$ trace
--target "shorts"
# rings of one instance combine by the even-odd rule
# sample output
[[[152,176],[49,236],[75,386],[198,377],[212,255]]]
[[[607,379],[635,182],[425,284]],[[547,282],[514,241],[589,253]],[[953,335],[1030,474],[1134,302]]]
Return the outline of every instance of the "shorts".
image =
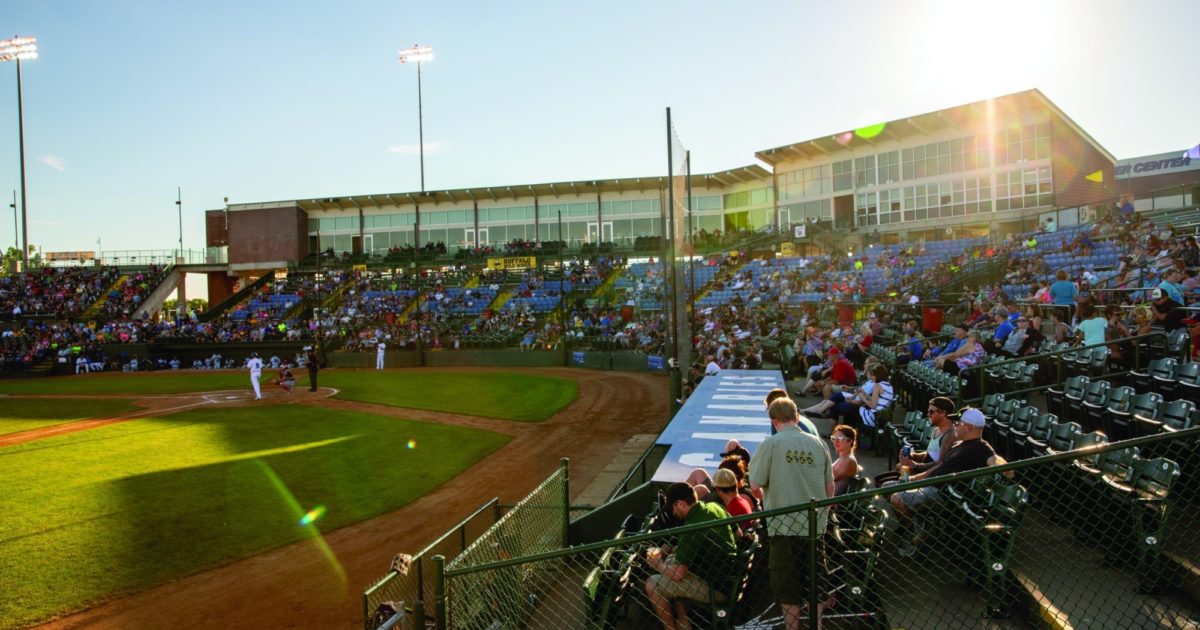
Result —
[[[844,386],[840,384],[831,384],[831,394],[842,394]]]
[[[656,573],[647,579],[648,589],[668,600],[677,599],[686,599],[706,603],[710,601],[710,592],[709,584],[702,578],[688,571],[679,581],[674,581],[660,573]],[[725,599],[725,594],[718,592],[714,593],[719,603]]]
[[[902,503],[907,507],[911,509],[917,509],[936,500],[939,494],[937,487],[931,486],[924,487],[905,491],[897,495]]]
[[[824,541],[818,537],[816,544],[816,559],[812,558],[810,549],[811,539],[801,536],[770,536],[769,541],[769,571],[771,592],[774,600],[782,605],[803,605],[809,601],[809,580],[812,562],[816,561],[817,585],[819,595],[825,595],[824,580],[828,573],[825,563]]]

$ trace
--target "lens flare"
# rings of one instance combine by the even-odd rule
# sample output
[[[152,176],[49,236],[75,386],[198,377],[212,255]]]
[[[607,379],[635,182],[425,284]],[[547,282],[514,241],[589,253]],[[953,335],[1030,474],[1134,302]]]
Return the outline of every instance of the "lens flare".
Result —
[[[293,518],[298,518],[301,526],[306,528],[309,536],[309,540],[325,558],[336,580],[339,591],[344,593],[348,583],[345,571],[331,548],[322,537],[319,529],[314,526],[312,522],[321,518],[327,509],[323,506],[316,506],[306,514],[299,502],[271,467],[261,459],[255,458],[254,461],[277,491],[282,499],[287,505]],[[312,521],[307,521],[311,517]]]
[[[863,127],[856,129],[854,133],[859,137],[865,139],[871,139],[877,136],[884,131],[887,123],[880,123]]]
[[[417,445],[417,443],[415,439],[409,439],[406,445],[408,449],[415,449]]]
[[[851,141],[854,136],[854,132],[848,131],[833,136],[833,139],[841,145],[845,146]]]
[[[308,511],[299,521],[300,526],[312,525],[318,521],[325,515],[327,508],[321,504]]]

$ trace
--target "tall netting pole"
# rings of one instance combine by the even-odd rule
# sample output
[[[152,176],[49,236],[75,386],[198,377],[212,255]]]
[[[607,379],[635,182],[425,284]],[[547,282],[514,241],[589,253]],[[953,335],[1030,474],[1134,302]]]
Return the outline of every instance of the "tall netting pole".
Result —
[[[691,348],[692,338],[690,322],[687,312],[688,294],[685,284],[688,280],[685,264],[690,257],[690,243],[687,237],[687,187],[690,156],[680,140],[671,120],[671,110],[667,107],[668,161],[669,165],[667,205],[664,230],[667,242],[664,270],[665,282],[668,289],[665,307],[669,309],[668,325],[670,329],[668,347],[668,356],[676,360],[676,367],[671,370],[672,401],[678,400],[682,394],[682,373],[686,373],[691,363]]]

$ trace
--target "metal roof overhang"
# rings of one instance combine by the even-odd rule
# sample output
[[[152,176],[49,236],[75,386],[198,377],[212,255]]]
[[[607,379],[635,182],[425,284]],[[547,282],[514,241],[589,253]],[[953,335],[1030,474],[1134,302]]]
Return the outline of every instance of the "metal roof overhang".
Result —
[[[488,200],[494,202],[532,197],[547,198],[566,196],[593,196],[598,193],[644,192],[665,190],[669,184],[668,177],[644,177],[603,180],[588,180],[505,186],[483,187],[422,192],[407,192],[307,199],[272,203],[234,204],[229,206],[230,211],[257,209],[287,205],[295,205],[306,211],[335,212],[389,206],[457,204],[471,201]],[[691,181],[693,188],[720,188],[771,178],[771,172],[758,165],[749,165],[710,174],[692,174]]]
[[[877,137],[865,138],[851,130],[830,136],[825,136],[756,152],[755,157],[772,166],[784,161],[808,159],[841,150],[851,151],[875,145],[881,137],[895,141],[922,135],[930,135],[949,128],[965,128],[975,126],[988,115],[990,109],[1003,115],[1013,115],[1030,107],[1043,107],[1062,120],[1075,132],[1109,159],[1115,162],[1115,158],[1037,89],[1024,91],[886,122]]]

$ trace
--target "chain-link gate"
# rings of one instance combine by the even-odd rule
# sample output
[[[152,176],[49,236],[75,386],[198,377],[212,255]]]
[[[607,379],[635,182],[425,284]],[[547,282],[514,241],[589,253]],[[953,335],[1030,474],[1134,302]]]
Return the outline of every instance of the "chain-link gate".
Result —
[[[1030,445],[1043,450],[1028,459],[982,469],[860,492],[804,505],[680,528],[666,505],[647,505],[645,514],[632,515],[608,541],[537,553],[537,536],[553,529],[552,510],[526,527],[500,526],[469,558],[446,567],[441,602],[447,612],[439,625],[450,628],[655,628],[667,618],[676,626],[759,628],[961,628],[1195,628],[1200,621],[1197,593],[1200,582],[1200,505],[1197,443],[1200,427],[1108,444],[1100,433],[1075,433]],[[679,581],[664,576],[671,565],[651,558],[664,543],[692,561]],[[552,549],[557,540],[546,539],[540,549]]]

